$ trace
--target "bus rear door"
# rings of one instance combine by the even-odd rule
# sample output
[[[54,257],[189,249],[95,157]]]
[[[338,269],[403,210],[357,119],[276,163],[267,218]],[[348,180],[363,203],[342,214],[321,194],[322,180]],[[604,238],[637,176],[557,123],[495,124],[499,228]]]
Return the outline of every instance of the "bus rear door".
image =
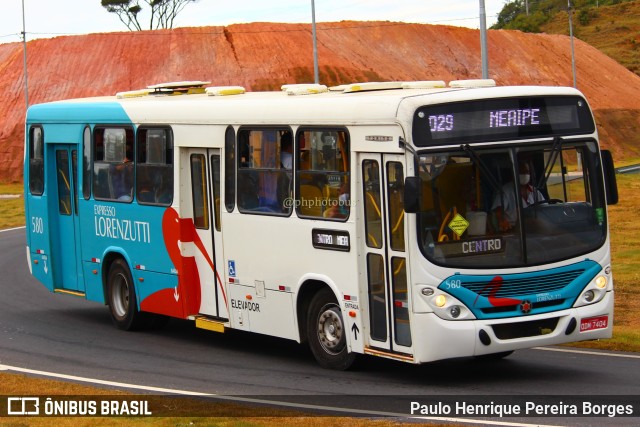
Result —
[[[202,314],[225,320],[229,318],[225,282],[223,277],[224,271],[221,267],[223,260],[221,227],[220,216],[220,149],[199,149],[191,148],[184,150],[181,154],[182,161],[189,164],[188,168],[181,168],[184,172],[188,171],[188,176],[183,176],[181,181],[190,183],[190,190],[181,191],[182,218],[190,217],[193,221],[195,232],[193,245],[187,253],[195,258],[200,284],[200,306],[197,313],[188,314]]]
[[[361,199],[364,212],[364,249],[366,267],[368,311],[368,339],[370,348],[407,355],[412,355],[412,345],[409,310],[405,240],[405,223],[403,203],[404,183],[404,157],[400,155],[382,154],[364,154],[360,156],[361,190]]]
[[[54,277],[54,287],[56,291],[68,291],[84,294],[84,285],[79,261],[81,252],[78,210],[78,161],[78,151],[76,145],[64,144],[54,144],[50,146],[53,153],[55,169],[51,168],[47,178],[52,185],[48,185],[49,197],[49,203],[48,207],[53,246],[51,260]]]

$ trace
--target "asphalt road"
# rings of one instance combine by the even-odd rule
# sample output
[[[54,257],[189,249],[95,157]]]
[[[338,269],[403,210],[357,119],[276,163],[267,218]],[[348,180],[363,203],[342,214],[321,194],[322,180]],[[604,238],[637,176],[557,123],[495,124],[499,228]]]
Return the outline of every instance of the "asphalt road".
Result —
[[[482,395],[509,396],[547,403],[556,401],[555,396],[579,396],[583,400],[622,402],[634,395],[635,414],[640,414],[640,356],[633,354],[583,351],[567,352],[567,348],[523,350],[499,362],[483,362],[473,359],[462,359],[416,366],[374,358],[366,358],[358,370],[345,372],[324,370],[318,366],[308,350],[295,342],[233,331],[221,334],[196,329],[192,322],[173,320],[162,330],[138,332],[124,332],[112,327],[107,307],[70,296],[51,294],[29,274],[25,253],[25,229],[0,232],[0,365],[148,386],[224,395],[249,395],[274,401],[299,400],[310,404],[332,407],[359,407],[374,411],[384,411],[409,415],[411,400],[431,400],[452,395],[459,401]],[[516,420],[527,424],[580,425],[637,425],[639,418],[523,418]]]

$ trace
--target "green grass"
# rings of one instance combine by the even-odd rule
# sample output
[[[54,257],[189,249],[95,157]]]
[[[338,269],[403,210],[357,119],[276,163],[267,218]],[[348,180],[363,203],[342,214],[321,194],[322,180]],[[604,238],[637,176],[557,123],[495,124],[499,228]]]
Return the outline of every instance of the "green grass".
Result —
[[[591,12],[589,22],[582,23],[574,17],[574,35],[606,54],[636,74],[640,74],[640,1],[632,1],[623,3],[587,9]],[[547,33],[568,35],[568,15],[564,11],[556,14],[547,24],[541,26],[541,31]]]
[[[612,255],[612,263],[615,291],[614,334],[613,339],[595,343],[586,343],[594,347],[640,352],[640,220],[637,215],[640,210],[640,174],[617,175],[620,203],[609,208],[609,225],[611,233]]]
[[[0,195],[20,195],[16,198],[0,198],[0,229],[6,229],[25,225],[23,190],[22,184],[0,184]]]
[[[573,23],[573,32],[574,36],[593,46],[635,73],[640,75],[640,1],[619,0],[611,1],[600,1],[598,8],[596,0],[579,0],[572,2],[574,6]],[[569,19],[566,8],[568,2],[556,0],[538,2],[529,2],[529,15],[525,15],[524,2],[520,2],[519,14],[514,17],[504,28],[540,33],[569,35]],[[507,17],[509,10],[513,11],[514,1],[506,1],[503,17]]]

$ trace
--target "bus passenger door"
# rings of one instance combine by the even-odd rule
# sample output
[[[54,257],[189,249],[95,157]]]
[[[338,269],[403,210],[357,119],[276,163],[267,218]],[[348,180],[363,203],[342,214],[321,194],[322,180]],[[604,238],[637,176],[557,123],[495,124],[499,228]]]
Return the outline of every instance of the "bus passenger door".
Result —
[[[50,196],[49,208],[52,231],[57,236],[51,236],[55,246],[52,250],[51,262],[54,275],[54,289],[84,293],[84,286],[79,258],[81,253],[78,210],[78,164],[77,160],[78,154],[76,146],[58,144],[51,146],[54,154],[55,170],[50,172],[49,181],[55,185],[49,186]]]
[[[381,154],[365,154],[360,156],[361,196],[364,218],[364,250],[366,267],[368,309],[368,329],[369,347],[408,355],[412,354],[412,345],[409,310],[406,261],[405,226],[403,202],[404,184],[404,157],[399,155]]]
[[[181,217],[192,219],[195,232],[193,243],[183,242],[183,256],[194,256],[197,269],[197,274],[200,286],[200,296],[186,296],[187,300],[191,300],[190,311],[189,315],[202,314],[222,319],[228,319],[228,310],[225,281],[223,279],[224,269],[220,267],[223,261],[220,213],[220,149],[185,149],[181,157],[183,162],[188,162],[188,167],[183,167],[181,181],[187,183],[181,191]],[[193,300],[199,300],[199,307],[193,307]]]

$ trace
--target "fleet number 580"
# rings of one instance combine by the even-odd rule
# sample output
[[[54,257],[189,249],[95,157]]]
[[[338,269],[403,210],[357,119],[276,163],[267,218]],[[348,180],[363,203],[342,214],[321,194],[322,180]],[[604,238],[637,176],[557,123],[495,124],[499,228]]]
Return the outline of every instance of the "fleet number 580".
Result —
[[[32,233],[39,234],[43,234],[44,228],[43,222],[43,218],[41,217],[32,217],[31,220],[32,229]]]
[[[444,284],[448,286],[448,289],[456,289],[461,288],[461,280],[453,279],[445,282],[446,283]]]

